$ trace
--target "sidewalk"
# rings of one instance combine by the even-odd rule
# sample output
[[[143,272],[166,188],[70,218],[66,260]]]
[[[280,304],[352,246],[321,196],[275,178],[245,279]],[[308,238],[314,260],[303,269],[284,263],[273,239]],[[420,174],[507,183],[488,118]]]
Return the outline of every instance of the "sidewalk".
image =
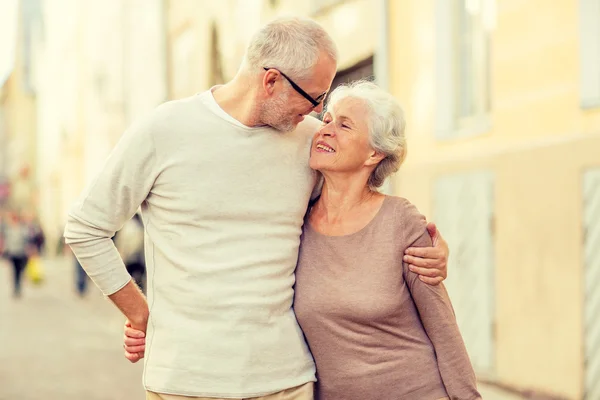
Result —
[[[123,357],[122,340],[123,318],[113,305],[104,299],[92,284],[85,299],[78,297],[75,292],[73,264],[65,258],[50,261],[45,260],[44,267],[47,276],[43,285],[35,287],[28,283],[23,289],[23,297],[17,301],[11,297],[11,269],[0,262],[0,391],[0,400],[37,400],[41,399],[80,400],[143,400],[144,396],[141,379],[142,363],[132,365]]]
[[[526,398],[519,396],[506,392],[502,390],[485,384],[479,383],[478,387],[483,399],[486,400],[522,400]]]

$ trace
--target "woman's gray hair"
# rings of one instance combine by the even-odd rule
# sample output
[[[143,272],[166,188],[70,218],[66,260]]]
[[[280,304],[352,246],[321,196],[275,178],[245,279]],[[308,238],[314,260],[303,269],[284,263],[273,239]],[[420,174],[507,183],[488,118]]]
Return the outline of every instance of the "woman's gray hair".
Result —
[[[322,51],[326,53],[333,61],[337,61],[337,48],[332,39],[322,26],[313,20],[306,18],[292,17],[294,18],[278,18],[263,26],[251,39],[245,54],[245,63],[254,70],[262,72],[264,67],[280,69],[285,74],[297,79],[309,79]]]
[[[369,187],[374,190],[382,186],[387,177],[398,170],[406,157],[405,120],[404,113],[399,103],[392,95],[371,82],[363,80],[338,86],[329,96],[327,107],[329,111],[341,99],[349,97],[364,101],[369,110],[367,124],[369,128],[370,143],[374,150],[386,156],[374,169],[368,181]]]

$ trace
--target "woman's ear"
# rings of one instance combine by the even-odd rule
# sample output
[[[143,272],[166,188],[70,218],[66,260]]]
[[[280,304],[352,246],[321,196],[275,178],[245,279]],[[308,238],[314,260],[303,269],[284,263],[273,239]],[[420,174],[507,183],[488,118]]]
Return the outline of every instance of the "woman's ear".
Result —
[[[366,160],[365,165],[368,166],[373,166],[379,164],[382,160],[386,158],[386,157],[383,153],[373,150],[370,154],[368,159]]]

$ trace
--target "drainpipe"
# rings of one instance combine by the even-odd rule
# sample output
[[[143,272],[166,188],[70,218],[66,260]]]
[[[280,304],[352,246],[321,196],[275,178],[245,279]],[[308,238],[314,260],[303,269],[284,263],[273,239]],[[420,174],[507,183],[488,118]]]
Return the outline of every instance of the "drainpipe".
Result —
[[[377,19],[376,21],[378,28],[377,42],[375,47],[374,68],[374,73],[377,84],[385,90],[389,90],[389,19],[388,15],[389,9],[389,0],[378,0]]]
[[[171,99],[171,91],[172,89],[170,83],[170,43],[169,16],[171,4],[169,0],[161,0],[160,4],[161,10],[161,26],[160,28],[162,32],[160,45],[162,54],[162,65],[161,63],[163,80],[162,84],[163,86],[163,101],[165,102]]]
[[[374,59],[374,73],[376,82],[383,90],[390,91],[389,78],[389,0],[379,0],[377,3],[377,18],[376,23],[378,27]],[[391,179],[387,179],[381,189],[382,192],[386,194],[393,194],[394,189],[393,184],[393,178]]]

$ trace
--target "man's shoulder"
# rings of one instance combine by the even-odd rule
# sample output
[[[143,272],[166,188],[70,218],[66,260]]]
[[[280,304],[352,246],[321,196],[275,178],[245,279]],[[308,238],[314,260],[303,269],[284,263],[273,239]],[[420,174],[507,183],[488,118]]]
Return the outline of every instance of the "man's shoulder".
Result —
[[[130,129],[150,131],[155,133],[159,133],[164,131],[168,132],[172,132],[174,127],[181,123],[185,123],[191,118],[202,118],[202,110],[206,108],[202,99],[202,93],[196,95],[184,98],[164,102],[156,106],[152,109],[141,115],[133,122]]]
[[[206,92],[202,92],[188,97],[167,101],[157,106],[154,110],[154,114],[158,116],[166,116],[174,114],[183,113],[193,110],[197,111],[203,108],[206,108],[205,102]]]

